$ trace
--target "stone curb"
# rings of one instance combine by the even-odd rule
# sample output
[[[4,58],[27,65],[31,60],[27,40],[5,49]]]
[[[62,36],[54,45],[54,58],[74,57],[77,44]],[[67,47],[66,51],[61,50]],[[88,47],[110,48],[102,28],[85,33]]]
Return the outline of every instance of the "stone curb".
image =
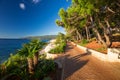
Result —
[[[73,42],[71,42],[71,43],[80,49],[84,50],[85,52],[90,54],[95,57],[103,61],[114,62],[120,62],[120,59],[118,58],[119,56],[119,54],[114,53],[110,52],[110,49],[108,49],[108,54],[105,54],[91,49],[78,45]]]

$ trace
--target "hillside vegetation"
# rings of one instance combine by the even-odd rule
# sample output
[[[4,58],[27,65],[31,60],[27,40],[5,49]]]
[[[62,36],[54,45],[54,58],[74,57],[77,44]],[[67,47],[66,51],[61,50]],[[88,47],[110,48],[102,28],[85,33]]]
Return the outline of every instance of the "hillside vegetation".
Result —
[[[34,36],[24,37],[24,39],[37,39],[44,40],[48,40],[55,39],[57,35],[45,35],[43,36]]]

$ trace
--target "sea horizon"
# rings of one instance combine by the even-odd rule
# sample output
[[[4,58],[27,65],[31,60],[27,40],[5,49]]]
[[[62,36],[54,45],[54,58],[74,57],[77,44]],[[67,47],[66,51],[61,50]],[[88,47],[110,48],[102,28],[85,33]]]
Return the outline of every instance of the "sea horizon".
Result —
[[[9,58],[10,54],[15,54],[16,51],[21,48],[23,44],[27,43],[31,40],[29,39],[15,39],[11,38],[13,39],[9,38],[5,39],[1,38],[3,39],[0,38],[0,63],[2,63]],[[44,42],[48,42],[50,40],[40,40]]]

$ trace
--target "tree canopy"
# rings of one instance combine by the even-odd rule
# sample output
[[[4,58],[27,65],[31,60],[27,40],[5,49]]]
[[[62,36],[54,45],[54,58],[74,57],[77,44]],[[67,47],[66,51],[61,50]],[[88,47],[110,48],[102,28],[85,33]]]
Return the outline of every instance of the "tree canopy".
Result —
[[[62,27],[65,28],[67,34],[69,34],[73,40],[77,40],[78,41],[84,39],[90,40],[91,38],[96,37],[96,39],[106,47],[110,47],[112,43],[112,39],[113,29],[116,28],[120,29],[120,1],[118,0],[72,0],[72,2],[71,4],[66,10],[62,8],[59,11],[60,20],[57,19],[56,22],[57,25]]]

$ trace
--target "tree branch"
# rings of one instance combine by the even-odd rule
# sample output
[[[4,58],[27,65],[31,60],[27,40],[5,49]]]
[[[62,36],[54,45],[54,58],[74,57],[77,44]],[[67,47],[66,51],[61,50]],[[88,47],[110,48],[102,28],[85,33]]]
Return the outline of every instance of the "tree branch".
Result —
[[[108,7],[107,6],[107,10],[113,13],[115,13],[115,11],[114,11]]]

